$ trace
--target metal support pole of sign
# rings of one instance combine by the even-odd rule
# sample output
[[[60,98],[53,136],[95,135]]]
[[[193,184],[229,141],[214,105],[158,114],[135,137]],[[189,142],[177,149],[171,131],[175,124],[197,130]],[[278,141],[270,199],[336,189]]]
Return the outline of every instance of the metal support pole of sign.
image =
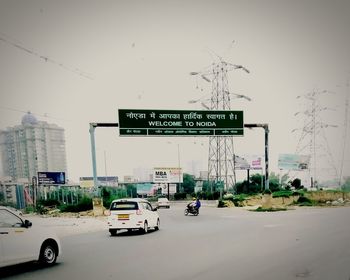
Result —
[[[94,192],[94,194],[99,197],[101,196],[100,191],[98,187],[97,172],[96,161],[95,142],[95,138],[94,134],[96,126],[97,127],[118,127],[118,123],[90,123],[90,127],[89,131],[90,133],[91,147],[92,160],[93,170]]]
[[[32,178],[33,195],[33,205],[35,209],[37,205],[37,178],[38,177],[34,176]]]
[[[249,193],[249,189],[250,175],[250,170],[248,167],[247,172],[247,190]]]
[[[180,169],[181,171],[180,164],[180,147],[178,143],[178,164],[179,180],[179,192],[181,193],[183,192],[182,188],[181,179],[181,174]]]
[[[167,183],[167,197],[169,201],[170,199],[170,192],[169,187],[170,189],[170,183]]]
[[[269,190],[269,156],[268,135],[269,131],[267,123],[264,127],[265,133],[265,170],[266,174],[265,181],[266,182],[265,187],[266,190]]]
[[[95,123],[90,123],[90,127],[89,131],[90,133],[91,147],[92,161],[93,173],[94,191],[95,194],[98,194],[98,190],[97,175],[96,159],[95,142],[95,138],[94,134],[96,125]]]
[[[269,131],[268,124],[244,124],[244,127],[249,128],[253,128],[260,127],[264,128],[265,133],[264,137],[265,135],[265,190],[269,190],[269,154],[268,137]]]

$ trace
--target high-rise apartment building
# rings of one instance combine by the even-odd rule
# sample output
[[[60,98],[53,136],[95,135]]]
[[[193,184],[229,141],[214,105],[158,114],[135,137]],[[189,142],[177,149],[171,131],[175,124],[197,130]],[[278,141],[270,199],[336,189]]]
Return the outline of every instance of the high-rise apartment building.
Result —
[[[64,130],[55,124],[50,124],[46,122],[37,120],[34,115],[29,112],[22,117],[22,124],[5,130],[0,130],[0,152],[3,171],[3,175],[11,177],[14,181],[26,179],[30,183],[34,175],[37,176],[37,172],[67,172],[65,141]]]

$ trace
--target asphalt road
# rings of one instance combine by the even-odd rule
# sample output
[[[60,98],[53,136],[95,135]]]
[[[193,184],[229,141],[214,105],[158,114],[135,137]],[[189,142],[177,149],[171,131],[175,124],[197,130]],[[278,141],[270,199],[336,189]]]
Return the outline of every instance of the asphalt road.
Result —
[[[63,253],[54,267],[44,268],[34,264],[22,265],[0,270],[0,278],[13,279],[53,280],[58,279],[109,279],[132,280],[136,279],[191,280],[221,279],[250,280],[254,279],[265,280],[312,279],[323,280],[350,280],[350,207],[336,208],[303,208],[282,212],[258,213],[237,208],[231,209],[219,209],[211,207],[202,207],[199,216],[183,216],[184,205],[177,205],[167,209],[160,209],[161,229],[144,235],[134,232],[130,234],[125,232],[115,237],[110,237],[107,230],[65,237],[62,239]]]

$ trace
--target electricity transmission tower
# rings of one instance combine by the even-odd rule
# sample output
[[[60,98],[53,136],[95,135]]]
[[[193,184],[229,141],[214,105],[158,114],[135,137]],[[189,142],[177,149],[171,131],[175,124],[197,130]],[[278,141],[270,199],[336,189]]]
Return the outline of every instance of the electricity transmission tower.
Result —
[[[326,137],[325,128],[332,127],[338,127],[335,125],[324,123],[321,118],[321,112],[331,109],[327,107],[322,107],[319,101],[320,94],[332,93],[326,90],[321,91],[317,90],[314,90],[302,96],[298,96],[297,98],[303,98],[306,100],[307,110],[295,113],[295,117],[300,114],[304,115],[304,123],[296,150],[296,154],[300,154],[304,153],[309,155],[311,160],[310,161],[309,171],[311,183],[311,188],[317,187],[317,184],[319,175],[318,171],[321,169],[320,158],[326,156],[329,165],[334,172],[334,176],[337,177],[337,169],[334,163],[333,157]],[[327,153],[321,156],[320,152]],[[291,131],[294,132],[299,129],[295,129]]]
[[[210,68],[202,72],[191,72],[190,75],[197,75],[207,82],[211,84],[211,97],[205,101],[210,101],[209,105],[205,103],[203,99],[189,101],[189,103],[194,103],[201,101],[202,106],[209,110],[231,110],[231,99],[236,98],[243,98],[251,102],[251,99],[244,95],[232,93],[229,91],[229,87],[227,75],[229,70],[240,69],[248,73],[250,72],[241,65],[237,65],[226,62],[219,57],[219,61],[212,64]],[[208,180],[214,180],[216,184],[223,185],[225,191],[226,190],[233,187],[236,181],[234,161],[234,151],[233,136],[209,136],[209,143],[208,166]]]
[[[348,125],[349,105],[349,100],[350,96],[349,87],[349,81],[348,79],[346,86],[347,90],[346,91],[345,104],[344,123],[343,140],[342,155],[339,176],[339,187],[343,186],[342,185],[344,164],[346,148],[347,147],[348,139],[347,141],[348,135]]]

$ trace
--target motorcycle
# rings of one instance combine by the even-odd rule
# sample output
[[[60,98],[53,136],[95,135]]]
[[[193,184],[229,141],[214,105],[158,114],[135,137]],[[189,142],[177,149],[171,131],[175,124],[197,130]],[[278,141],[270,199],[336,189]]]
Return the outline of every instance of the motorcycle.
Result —
[[[191,215],[197,216],[199,214],[199,210],[198,208],[187,205],[187,207],[184,211],[184,215],[187,216],[189,214],[193,214]]]

